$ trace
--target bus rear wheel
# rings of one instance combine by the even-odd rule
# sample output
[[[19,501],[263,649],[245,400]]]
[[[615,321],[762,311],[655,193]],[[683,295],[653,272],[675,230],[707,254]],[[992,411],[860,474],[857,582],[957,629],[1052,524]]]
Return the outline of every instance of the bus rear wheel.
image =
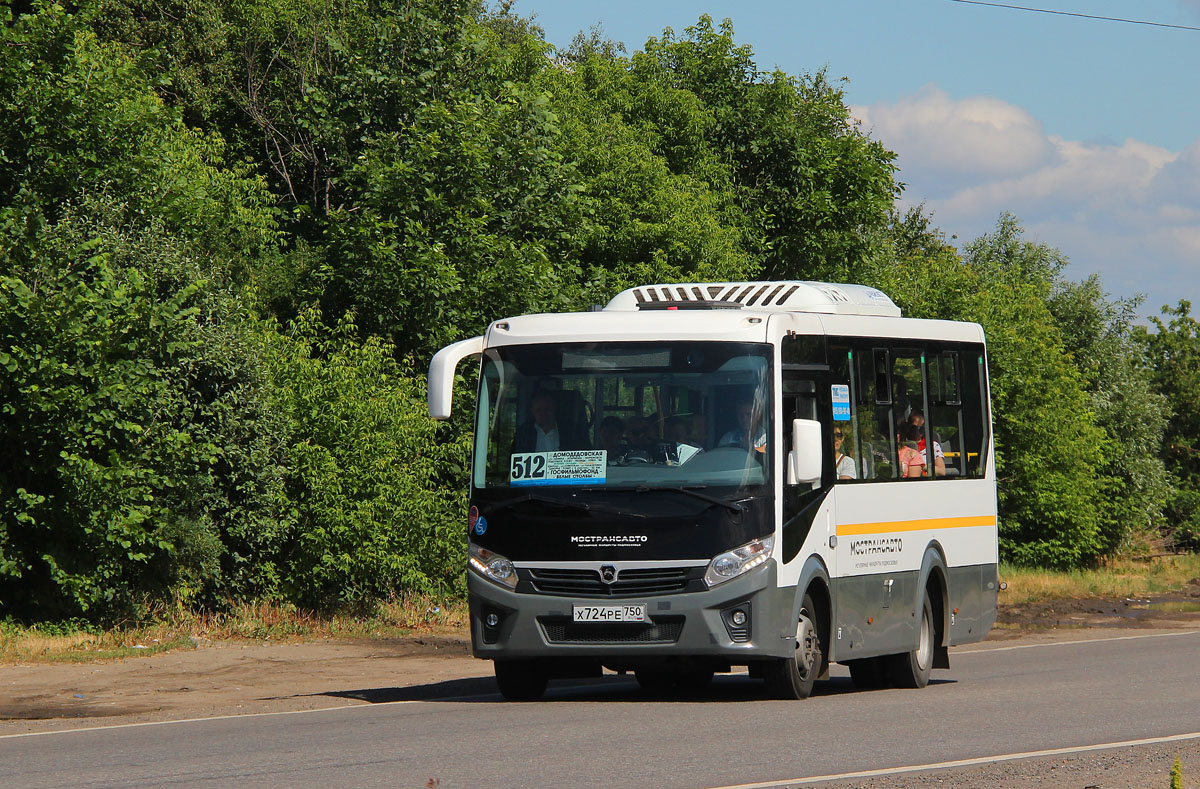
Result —
[[[548,681],[546,674],[534,660],[497,660],[494,664],[495,677],[501,694],[505,699],[512,701],[531,701],[540,699],[544,695]]]
[[[935,631],[932,608],[928,595],[923,596],[919,629],[919,638],[917,648],[910,652],[888,656],[887,671],[893,685],[900,688],[922,688],[927,685],[933,664]]]
[[[796,631],[794,655],[774,662],[765,667],[764,674],[770,694],[775,698],[791,700],[806,698],[811,695],[816,678],[822,667],[823,661],[822,645],[816,622],[815,609],[812,598],[807,593],[803,598]]]

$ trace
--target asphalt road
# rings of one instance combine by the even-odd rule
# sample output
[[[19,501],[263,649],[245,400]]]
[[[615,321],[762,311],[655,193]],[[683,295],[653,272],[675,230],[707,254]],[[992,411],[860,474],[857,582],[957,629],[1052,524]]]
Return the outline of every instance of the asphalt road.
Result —
[[[1168,634],[1014,646],[999,643],[952,650],[951,671],[937,671],[926,690],[856,691],[840,666],[808,701],[765,701],[759,683],[744,676],[720,677],[706,696],[682,699],[653,698],[639,691],[631,679],[612,677],[590,683],[552,683],[545,702],[520,704],[502,702],[486,681],[447,683],[414,693],[391,691],[384,676],[379,687],[345,695],[381,702],[327,710],[124,726],[0,737],[0,786],[196,785],[470,787],[582,787],[589,786],[717,787],[798,779],[1185,735],[1200,739],[1200,631],[1176,631]]]

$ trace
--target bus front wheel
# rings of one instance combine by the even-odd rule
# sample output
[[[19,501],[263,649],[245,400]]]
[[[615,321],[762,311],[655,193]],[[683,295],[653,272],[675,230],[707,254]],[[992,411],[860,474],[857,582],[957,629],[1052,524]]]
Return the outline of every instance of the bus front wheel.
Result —
[[[821,670],[823,658],[821,641],[816,622],[815,609],[812,598],[807,594],[803,598],[796,631],[794,655],[769,664],[764,672],[769,691],[773,697],[783,699],[804,699],[811,695],[816,677]]]
[[[538,700],[544,695],[548,682],[545,672],[532,660],[497,660],[494,664],[495,677],[501,694],[505,699],[512,701],[529,701]]]

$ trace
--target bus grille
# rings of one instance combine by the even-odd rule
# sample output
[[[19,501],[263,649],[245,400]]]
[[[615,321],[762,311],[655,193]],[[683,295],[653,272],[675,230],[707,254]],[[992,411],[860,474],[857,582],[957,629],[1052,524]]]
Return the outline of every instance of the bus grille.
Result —
[[[604,583],[597,569],[563,569],[535,568],[528,571],[532,589],[535,593],[570,596],[624,597],[658,595],[686,591],[691,576],[701,577],[704,568],[684,567],[622,569],[613,583]]]
[[[586,623],[575,623],[568,617],[548,616],[537,618],[548,643],[557,644],[672,643],[679,639],[685,618],[680,616],[657,617],[653,622],[607,623],[602,624]]]

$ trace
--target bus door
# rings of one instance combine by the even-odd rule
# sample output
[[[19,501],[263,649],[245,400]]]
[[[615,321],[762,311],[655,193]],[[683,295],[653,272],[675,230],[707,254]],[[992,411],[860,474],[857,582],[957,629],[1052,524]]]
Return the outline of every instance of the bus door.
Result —
[[[781,403],[782,457],[785,461],[792,448],[792,421],[797,418],[817,420],[828,426],[829,401],[827,384],[828,372],[825,356],[825,337],[809,335],[789,335],[782,339]],[[828,530],[829,525],[825,521],[815,522],[832,478],[826,473],[817,487],[810,483],[789,484],[785,471],[782,500],[783,544],[782,558],[787,563],[796,557],[812,529]],[[822,542],[828,545],[828,535],[822,531]]]

